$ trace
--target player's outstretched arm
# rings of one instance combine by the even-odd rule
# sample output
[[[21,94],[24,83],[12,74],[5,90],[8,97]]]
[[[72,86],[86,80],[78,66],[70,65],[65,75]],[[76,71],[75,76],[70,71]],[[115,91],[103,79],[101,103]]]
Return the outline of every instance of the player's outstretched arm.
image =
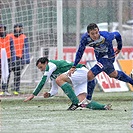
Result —
[[[26,102],[32,100],[34,97],[33,93],[32,95],[31,95],[24,100],[24,102]]]

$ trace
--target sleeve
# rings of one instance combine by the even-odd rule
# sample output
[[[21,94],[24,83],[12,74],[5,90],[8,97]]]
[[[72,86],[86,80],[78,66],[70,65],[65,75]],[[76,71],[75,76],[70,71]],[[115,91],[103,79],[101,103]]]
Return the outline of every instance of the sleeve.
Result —
[[[120,51],[122,48],[122,40],[121,36],[119,32],[114,32],[112,33],[113,35],[115,40],[116,38],[117,46],[117,47]]]
[[[40,92],[44,85],[46,81],[47,77],[48,76],[43,76],[41,80],[37,86],[36,87],[34,91],[33,90],[33,95],[37,96],[39,92]]]
[[[52,80],[52,86],[49,92],[51,97],[52,96],[53,96],[57,94],[58,92],[58,85],[57,85],[55,80],[53,78]]]
[[[47,76],[47,82],[48,80],[52,74],[57,68],[57,66],[53,63],[49,62],[47,66],[48,66],[44,74],[44,76]]]
[[[81,59],[83,54],[86,47],[87,41],[86,37],[83,36],[81,39],[79,47],[76,53],[75,61],[74,62],[74,66],[75,66],[79,63]]]
[[[29,48],[28,38],[25,38],[24,41],[24,46],[22,60],[22,64],[29,64],[30,63],[30,59]]]
[[[41,90],[50,77],[52,73],[56,70],[56,65],[52,63],[49,62],[48,65],[48,70],[45,71],[43,76],[41,80],[34,90],[33,93],[33,95],[37,96],[38,94]]]
[[[13,39],[10,37],[10,45],[11,57],[12,62],[15,62],[16,61],[16,57],[14,45]]]

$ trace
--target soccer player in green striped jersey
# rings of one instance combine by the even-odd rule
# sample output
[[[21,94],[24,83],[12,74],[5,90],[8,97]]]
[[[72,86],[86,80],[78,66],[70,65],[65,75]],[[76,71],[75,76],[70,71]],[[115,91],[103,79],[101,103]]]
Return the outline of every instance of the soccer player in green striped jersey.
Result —
[[[80,105],[81,102],[86,98],[87,90],[87,73],[89,70],[82,64],[78,64],[76,67],[76,72],[70,77],[66,77],[70,79],[69,82],[67,79],[63,84],[59,82],[60,81],[58,80],[62,78],[58,75],[64,74],[67,75],[67,71],[73,66],[73,63],[65,61],[66,60],[49,60],[45,57],[42,57],[37,60],[36,65],[40,71],[43,71],[44,73],[41,80],[34,90],[32,94],[27,98],[23,101],[26,102],[33,99],[35,95],[36,97],[45,84],[49,79],[49,77],[52,81],[52,87],[50,91],[51,92],[45,92],[44,95],[45,98],[53,96],[57,94],[58,92],[58,86],[60,86],[64,92],[68,97],[71,100],[72,104],[68,109],[69,110],[73,110],[77,109]],[[95,109],[104,110],[108,109],[108,105],[100,104],[94,101],[91,101],[86,107],[91,109]],[[86,77],[85,79],[85,75],[86,73]],[[72,86],[70,85],[71,83],[72,85]],[[59,78],[57,78],[58,76]],[[73,89],[72,87],[73,85]],[[63,80],[64,82],[64,79]]]

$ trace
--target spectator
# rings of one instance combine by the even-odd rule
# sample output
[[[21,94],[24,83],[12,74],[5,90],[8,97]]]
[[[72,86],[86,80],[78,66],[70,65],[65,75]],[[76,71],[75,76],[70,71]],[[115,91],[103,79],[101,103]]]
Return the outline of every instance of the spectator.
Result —
[[[15,53],[14,44],[12,39],[10,35],[6,33],[6,26],[1,24],[0,27],[0,49],[5,48],[7,56],[8,63],[9,75],[6,83],[3,83],[2,81],[2,92],[0,92],[0,95],[11,95],[8,91],[9,77],[10,77],[11,67],[14,66],[15,62],[14,64],[15,60]],[[0,79],[2,75],[1,64],[1,57],[0,59]]]
[[[15,24],[14,27],[14,33],[15,34],[11,33],[11,37],[13,38],[15,48],[16,56],[16,60],[15,65],[12,69],[12,70],[14,73],[14,88],[12,90],[14,95],[18,95],[20,92],[21,94],[20,89],[20,81],[21,71],[23,68],[25,64],[29,64],[30,62],[29,48],[28,39],[24,33],[23,32],[23,25],[21,24]]]

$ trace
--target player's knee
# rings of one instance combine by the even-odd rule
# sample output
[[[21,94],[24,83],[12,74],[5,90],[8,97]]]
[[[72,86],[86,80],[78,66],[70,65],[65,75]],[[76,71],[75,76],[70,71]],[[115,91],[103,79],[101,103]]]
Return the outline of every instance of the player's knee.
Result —
[[[118,76],[118,72],[116,71],[112,72],[109,76],[111,78],[116,78]]]
[[[59,84],[61,80],[61,78],[59,77],[56,78],[56,83]]]
[[[56,82],[59,86],[65,82],[65,80],[64,75],[61,75],[56,78]]]
[[[113,75],[109,75],[110,78],[114,78],[114,76]]]
[[[93,71],[89,71],[87,75],[88,79],[89,80],[93,80],[95,76],[94,75],[92,72]]]

